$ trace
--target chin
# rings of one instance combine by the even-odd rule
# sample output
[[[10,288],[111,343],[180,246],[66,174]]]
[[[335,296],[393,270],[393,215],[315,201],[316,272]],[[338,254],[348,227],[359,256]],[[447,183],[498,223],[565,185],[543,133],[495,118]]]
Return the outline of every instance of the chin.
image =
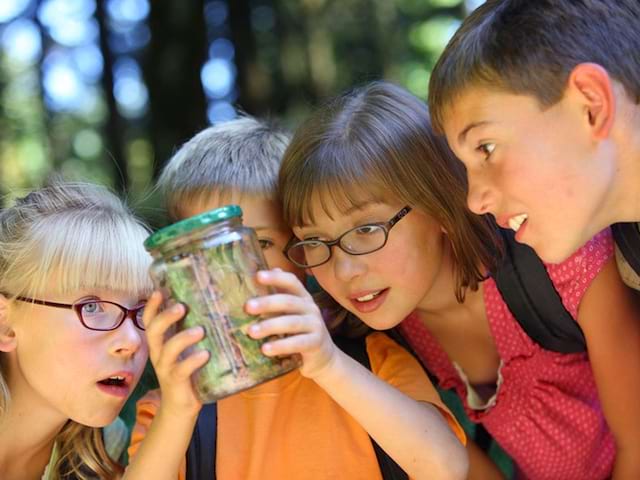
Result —
[[[376,318],[366,318],[366,316],[362,316],[357,314],[357,312],[354,314],[363,321],[362,322],[371,328],[377,331],[382,331],[389,330],[395,327],[401,323],[404,318],[390,318],[390,316],[386,316],[383,318],[374,319]]]
[[[118,415],[117,411],[116,413],[109,415],[100,415],[99,417],[83,418],[70,418],[75,422],[83,425],[88,427],[97,428],[102,428],[110,424],[115,420]]]
[[[555,264],[561,263],[571,256],[581,245],[574,245],[567,242],[545,242],[544,244],[537,246],[532,246],[532,247],[540,258],[546,263]]]
[[[93,428],[101,428],[107,426],[115,420],[122,409],[125,403],[116,405],[102,405],[100,406],[96,405],[94,409],[90,410],[85,409],[81,412],[76,412],[79,414],[69,416],[70,419],[75,422]]]

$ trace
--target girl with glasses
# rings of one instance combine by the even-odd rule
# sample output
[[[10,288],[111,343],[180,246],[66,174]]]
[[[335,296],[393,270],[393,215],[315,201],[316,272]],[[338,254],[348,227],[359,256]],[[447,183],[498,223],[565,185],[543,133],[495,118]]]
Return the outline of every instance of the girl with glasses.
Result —
[[[284,156],[279,185],[285,219],[292,226],[295,237],[286,248],[287,257],[313,275],[323,289],[342,307],[376,330],[397,327],[444,389],[453,389],[471,420],[484,426],[514,460],[519,478],[552,479],[563,478],[604,479],[621,472],[620,479],[637,475],[638,459],[633,453],[640,439],[640,411],[634,406],[640,393],[640,313],[616,272],[610,232],[602,232],[562,264],[545,266],[562,302],[584,331],[588,353],[563,354],[545,350],[527,336],[508,309],[488,272],[494,265],[497,244],[494,223],[467,210],[465,171],[442,139],[433,134],[426,105],[403,89],[385,82],[376,82],[349,92],[325,104],[298,129]],[[501,478],[501,472],[471,443],[471,478]]]
[[[118,450],[126,447],[127,433],[117,429],[110,431],[120,443],[105,444],[102,427],[112,424],[139,380],[148,356],[143,321],[144,302],[153,289],[147,271],[152,260],[142,246],[149,232],[117,197],[104,188],[88,184],[55,182],[16,201],[14,205],[0,212],[0,374],[0,479],[112,479],[121,477],[123,469],[117,462]],[[182,347],[201,338],[203,332],[191,332],[191,338],[174,341],[171,345]],[[180,317],[168,311],[160,320],[171,321]],[[190,371],[204,362],[201,357]],[[146,478],[143,474],[136,477],[128,474],[126,478]]]

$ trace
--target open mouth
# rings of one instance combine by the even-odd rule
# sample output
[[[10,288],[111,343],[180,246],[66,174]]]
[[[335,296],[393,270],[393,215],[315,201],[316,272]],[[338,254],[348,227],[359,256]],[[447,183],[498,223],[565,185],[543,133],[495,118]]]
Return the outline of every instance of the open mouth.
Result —
[[[518,231],[527,220],[529,215],[525,214],[521,214],[510,218],[508,221],[509,228],[511,228],[514,232],[518,232]]]
[[[97,384],[99,390],[106,394],[120,398],[125,398],[129,395],[133,381],[133,376],[130,374],[115,374],[98,381]]]
[[[376,298],[387,290],[388,289],[383,289],[378,291],[369,293],[365,295],[358,297],[354,298],[355,301],[363,303],[370,301]]]
[[[390,288],[386,288],[379,290],[373,291],[350,298],[352,304],[360,313],[370,313],[376,310],[384,303]]]
[[[99,381],[98,383],[106,386],[125,387],[127,386],[127,383],[125,377],[121,376],[113,376],[106,379]]]

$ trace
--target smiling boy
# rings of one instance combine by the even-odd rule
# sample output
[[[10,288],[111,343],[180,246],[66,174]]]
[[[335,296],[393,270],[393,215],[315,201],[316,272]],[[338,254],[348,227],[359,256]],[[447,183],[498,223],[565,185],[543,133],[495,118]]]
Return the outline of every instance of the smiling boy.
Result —
[[[467,17],[446,48],[431,75],[429,97],[434,126],[445,134],[451,147],[466,166],[469,183],[468,205],[476,214],[492,213],[500,225],[514,230],[518,241],[530,245],[546,261],[556,263],[563,261],[598,232],[614,223],[627,222],[626,231],[635,242],[627,242],[626,259],[617,251],[621,274],[628,285],[640,290],[639,269],[635,260],[640,257],[640,110],[638,103],[640,96],[640,3],[634,0],[489,0]],[[616,236],[619,247],[624,243]]]

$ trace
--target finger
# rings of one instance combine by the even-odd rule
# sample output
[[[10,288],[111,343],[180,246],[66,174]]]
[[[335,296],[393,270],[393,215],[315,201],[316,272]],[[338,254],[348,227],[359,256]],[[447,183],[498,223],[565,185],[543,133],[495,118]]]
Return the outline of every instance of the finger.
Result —
[[[272,269],[274,270],[260,271],[256,274],[256,278],[259,283],[266,286],[271,286],[279,290],[301,297],[310,297],[310,295],[301,281],[293,273],[284,271],[280,269]]]
[[[307,316],[295,315],[285,315],[287,316],[275,317],[257,322],[253,324],[248,328],[248,332],[251,337],[255,339],[263,338],[274,335],[290,335],[318,331],[313,319]]]
[[[205,334],[205,329],[201,326],[197,326],[185,330],[178,333],[165,342],[161,352],[156,352],[156,361],[151,361],[157,369],[170,369],[174,364],[178,363],[180,355],[188,348],[203,339]]]
[[[149,348],[149,354],[150,358],[154,363],[154,356],[161,348],[164,339],[155,334],[154,333],[153,323],[157,315],[163,300],[162,294],[158,291],[154,291],[148,300],[143,311],[143,324],[145,328],[145,334]]]
[[[300,334],[268,342],[262,345],[261,349],[264,355],[269,356],[284,356],[298,353],[302,354],[310,352],[319,348],[321,343],[321,336],[317,334]]]
[[[169,309],[157,315],[150,323],[149,328],[145,331],[149,349],[149,355],[151,360],[154,365],[158,364],[168,337],[167,333],[168,329],[183,317],[184,311],[180,305],[175,305]]]
[[[146,303],[143,312],[142,322],[146,330],[147,329],[152,319],[156,316],[161,304],[163,300],[162,294],[158,291],[154,291],[149,298]]]
[[[245,305],[245,309],[248,313],[256,315],[281,313],[286,314],[301,314],[310,313],[318,309],[311,298],[303,298],[289,294],[281,293],[250,299]]]
[[[184,317],[186,310],[182,304],[176,304],[171,307],[158,314],[154,314],[158,308],[153,308],[149,315],[154,315],[147,321],[147,325],[145,332],[149,346],[150,356],[154,352],[161,352],[164,343],[167,330],[173,325]],[[144,314],[147,314],[146,309]]]
[[[208,350],[199,350],[195,351],[175,365],[172,374],[175,379],[187,379],[197,370],[206,364],[210,358],[211,354]]]

